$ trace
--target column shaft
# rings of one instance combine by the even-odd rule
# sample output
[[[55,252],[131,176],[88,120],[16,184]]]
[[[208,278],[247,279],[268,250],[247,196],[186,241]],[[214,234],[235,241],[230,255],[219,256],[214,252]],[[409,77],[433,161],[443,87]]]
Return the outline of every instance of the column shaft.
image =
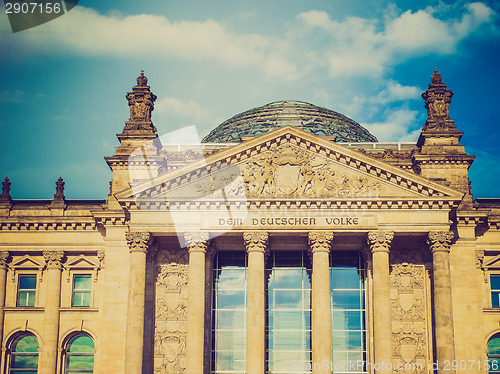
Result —
[[[264,232],[245,232],[244,237],[245,243],[248,254],[247,300],[247,319],[246,362],[247,374],[262,374],[265,370],[265,310],[266,306],[265,299],[265,260],[267,248],[268,234]]]
[[[188,246],[189,256],[188,285],[188,302],[187,325],[187,344],[186,349],[187,373],[198,373],[202,374],[204,369],[204,345],[205,327],[204,323],[205,317],[205,256],[208,245],[208,234],[204,233],[194,233],[185,235]]]
[[[142,374],[143,358],[144,324],[145,306],[146,266],[146,257],[147,251],[152,242],[152,238],[149,233],[139,232],[128,232],[126,236],[130,251],[129,289],[128,294],[127,319],[125,359],[125,372],[128,374]]]
[[[433,255],[433,282],[434,304],[435,335],[436,349],[436,361],[439,363],[438,374],[445,373],[444,368],[444,362],[447,361],[451,363],[455,358],[452,304],[451,281],[450,274],[449,247],[454,234],[450,232],[430,232],[428,241]],[[446,373],[449,374],[455,371],[447,370]]]
[[[61,287],[61,263],[64,253],[60,251],[48,252],[43,253],[45,259],[47,263],[46,278],[46,290],[44,320],[42,352],[40,370],[40,374],[52,374],[56,373],[57,363],[58,341],[59,331],[59,314]]]
[[[333,233],[326,231],[315,231],[309,233],[309,250],[312,261],[312,314],[311,318],[312,340],[312,360],[313,374],[317,374],[330,373],[330,366],[332,354],[331,337],[331,319],[330,296],[330,287],[329,256],[331,245],[333,238]]]
[[[368,233],[368,244],[370,245],[372,253],[373,279],[373,308],[374,356],[375,363],[379,369],[374,371],[377,373],[392,373],[392,342],[392,316],[390,292],[389,263],[389,250],[394,234],[391,232],[375,231]]]

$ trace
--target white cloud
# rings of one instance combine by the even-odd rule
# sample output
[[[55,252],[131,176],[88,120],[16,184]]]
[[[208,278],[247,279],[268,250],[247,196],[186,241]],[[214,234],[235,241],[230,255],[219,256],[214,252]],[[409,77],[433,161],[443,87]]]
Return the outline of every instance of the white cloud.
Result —
[[[0,91],[0,102],[22,102],[22,97],[23,99],[24,94],[22,91],[18,90],[13,90],[11,91],[7,90],[4,90]]]
[[[384,104],[393,102],[409,100],[414,99],[418,99],[423,91],[423,90],[415,86],[404,86],[397,82],[393,80],[389,80],[386,88],[381,91],[377,96],[373,98],[373,102]]]
[[[406,109],[393,109],[385,111],[385,121],[381,122],[367,123],[360,124],[367,129],[371,133],[378,138],[379,141],[386,142],[393,142],[400,141],[405,142],[416,141],[422,124],[417,123],[417,118],[418,112]],[[418,127],[418,129],[412,130],[410,129],[413,128]]]

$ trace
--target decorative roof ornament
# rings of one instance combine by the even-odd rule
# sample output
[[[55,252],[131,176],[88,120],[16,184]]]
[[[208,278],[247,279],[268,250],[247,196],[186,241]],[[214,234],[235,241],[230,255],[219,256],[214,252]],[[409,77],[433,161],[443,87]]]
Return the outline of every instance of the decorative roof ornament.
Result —
[[[4,181],[2,183],[2,193],[0,196],[0,202],[5,203],[10,203],[11,201],[11,197],[10,193],[11,187],[11,182],[10,182],[8,177],[6,177]]]
[[[55,182],[56,186],[56,194],[54,194],[54,201],[64,201],[65,198],[64,191],[65,182],[64,182],[62,177],[59,177],[57,181]]]
[[[156,129],[151,120],[151,116],[157,96],[150,91],[150,86],[147,85],[148,79],[144,74],[144,70],[141,70],[141,74],[137,78],[137,84],[132,89],[132,91],[127,93],[126,97],[130,110],[130,115],[129,119],[126,123],[122,133],[118,135],[118,139],[143,138],[149,138],[156,137]]]
[[[425,131],[429,130],[434,131],[456,131],[457,129],[449,115],[449,107],[453,94],[452,90],[447,89],[446,84],[442,83],[442,76],[438,72],[436,67],[434,73],[431,77],[431,84],[427,85],[430,87],[422,94],[422,97],[425,101],[425,108],[427,109],[428,115],[427,120],[422,130]]]

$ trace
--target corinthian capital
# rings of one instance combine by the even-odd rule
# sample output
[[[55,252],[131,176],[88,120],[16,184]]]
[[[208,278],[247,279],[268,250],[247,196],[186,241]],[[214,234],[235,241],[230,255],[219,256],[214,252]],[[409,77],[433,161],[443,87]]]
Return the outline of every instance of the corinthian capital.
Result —
[[[126,235],[127,244],[128,244],[130,252],[142,252],[147,253],[148,250],[152,243],[153,239],[152,235],[148,232],[127,232]]]
[[[62,264],[62,260],[64,256],[64,251],[43,251],[43,256],[46,262],[46,263],[47,268],[61,268]]]
[[[7,266],[7,260],[9,256],[9,252],[7,251],[0,251],[0,268],[6,268]]]
[[[370,248],[371,252],[389,252],[394,236],[394,232],[388,231],[376,230],[378,231],[369,231],[367,237],[367,242]]]
[[[248,231],[244,232],[243,236],[247,252],[261,252],[265,253],[268,252],[268,238],[269,236],[267,232],[257,231]]]
[[[185,243],[189,252],[196,251],[206,253],[209,245],[209,234],[206,232],[189,232],[184,234]]]
[[[432,231],[428,233],[427,243],[432,253],[439,251],[449,252],[451,242],[454,237],[454,233],[451,231]]]
[[[331,244],[333,240],[334,236],[333,232],[329,231],[312,231],[308,233],[308,238],[309,250],[311,254],[318,251],[330,252]]]

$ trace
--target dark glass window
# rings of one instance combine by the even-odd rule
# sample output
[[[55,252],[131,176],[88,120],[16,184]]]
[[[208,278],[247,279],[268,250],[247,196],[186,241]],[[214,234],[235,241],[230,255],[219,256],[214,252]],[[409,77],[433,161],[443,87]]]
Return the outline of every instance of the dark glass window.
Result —
[[[489,373],[496,374],[500,373],[500,335],[496,335],[488,342],[488,355]]]
[[[37,279],[36,275],[19,275],[18,287],[18,291],[17,306],[35,306],[36,288]]]
[[[212,356],[211,373],[246,373],[246,302],[247,274],[246,253],[242,251],[217,251],[214,260],[214,279],[212,313]]]
[[[92,339],[87,334],[78,334],[70,339],[66,347],[65,370],[65,374],[93,373],[94,365],[94,344]]]
[[[490,278],[491,293],[492,307],[500,307],[500,275],[491,275]]]
[[[311,268],[308,257],[305,251],[272,251],[267,263],[268,284],[267,291],[268,302],[267,309],[267,364],[269,373],[310,373],[311,355],[311,281],[310,276]]]
[[[37,340],[32,334],[23,334],[17,337],[16,337],[11,346],[9,372],[9,374],[13,374],[15,373],[20,374],[37,373],[38,369],[38,351],[39,345]]]
[[[91,275],[75,275],[73,279],[73,289],[72,302],[72,306],[90,306],[91,294]]]
[[[340,372],[345,371],[341,364],[346,363],[345,367],[350,368],[350,372],[356,372],[361,373],[365,372],[362,364],[366,359],[366,345],[365,308],[364,297],[365,293],[364,278],[364,263],[359,251],[332,251],[330,258],[330,278],[332,323],[332,358],[334,365],[334,372]],[[357,363],[353,367],[352,363]]]

